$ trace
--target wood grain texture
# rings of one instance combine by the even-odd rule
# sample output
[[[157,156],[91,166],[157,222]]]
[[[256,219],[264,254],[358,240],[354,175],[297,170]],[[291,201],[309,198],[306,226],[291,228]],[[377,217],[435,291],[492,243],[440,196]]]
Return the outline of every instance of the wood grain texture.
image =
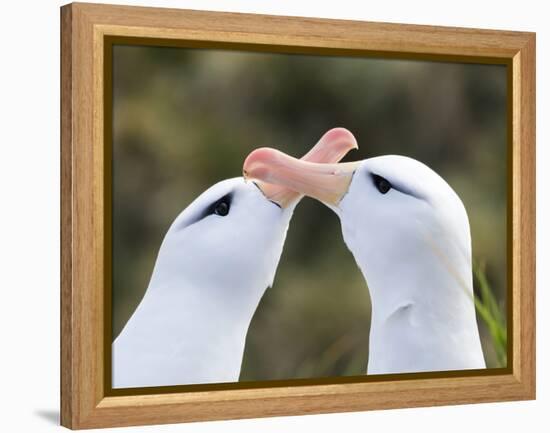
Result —
[[[535,398],[536,387],[535,374],[536,364],[535,353],[536,309],[535,305],[536,295],[536,260],[535,256],[536,246],[536,209],[535,205],[536,183],[536,156],[535,137],[536,127],[535,123],[536,115],[535,111],[536,103],[535,89],[536,83],[536,70],[535,66],[536,46],[535,37],[532,37],[514,58],[514,74],[519,74],[518,88],[513,90],[518,92],[517,105],[515,100],[514,111],[518,113],[514,120],[513,129],[518,129],[516,141],[512,144],[518,148],[519,172],[514,172],[512,176],[519,178],[518,200],[513,203],[517,207],[519,232],[514,234],[514,258],[518,259],[516,271],[519,279],[514,287],[518,295],[515,299],[514,308],[518,309],[519,320],[516,321],[518,329],[514,340],[519,345],[517,349],[520,359],[517,365],[517,378],[523,385],[526,393]]]
[[[72,222],[72,129],[72,12],[70,8],[62,8],[61,13],[61,86],[61,159],[60,163],[61,171],[60,177],[61,181],[61,227],[60,234],[61,256],[60,260],[61,266],[61,303],[60,307],[61,315],[61,387],[61,402],[60,406],[61,424],[71,428],[72,423],[73,393],[72,354],[72,337],[73,333],[72,322]]]
[[[61,424],[70,428],[85,428],[332,412],[529,399],[535,396],[535,35],[530,33],[330,20],[86,4],[70,4],[61,9],[61,99],[61,415]],[[109,210],[104,187],[104,110],[103,73],[105,36],[151,38],[164,41],[225,42],[257,47],[318,50],[335,49],[362,55],[370,54],[440,59],[450,56],[462,61],[490,61],[511,65],[512,214],[512,362],[513,368],[509,374],[435,378],[416,378],[357,383],[208,391],[119,397],[107,396],[104,384],[104,329],[106,321],[104,305],[104,247],[106,239],[105,212]]]

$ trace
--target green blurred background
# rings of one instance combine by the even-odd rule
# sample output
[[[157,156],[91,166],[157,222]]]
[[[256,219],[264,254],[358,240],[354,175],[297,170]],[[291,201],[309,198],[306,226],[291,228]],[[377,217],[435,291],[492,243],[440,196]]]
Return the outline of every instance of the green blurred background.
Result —
[[[507,69],[503,66],[364,58],[355,58],[116,45],[113,54],[113,338],[117,336],[146,291],[159,246],[171,222],[197,195],[218,181],[240,175],[244,158],[254,147],[269,146],[300,157],[329,129],[338,126],[347,127],[357,138],[360,148],[346,156],[348,161],[386,154],[402,154],[422,161],[442,175],[461,197],[470,217],[474,261],[485,264],[483,273],[505,330],[506,301],[506,217]],[[363,374],[367,365],[370,304],[366,283],[342,240],[338,219],[329,209],[310,199],[303,199],[292,220],[274,286],[265,293],[248,332],[241,380],[264,380]],[[506,361],[487,321],[478,316],[487,367],[504,366]],[[479,277],[475,279],[476,292],[480,291]]]

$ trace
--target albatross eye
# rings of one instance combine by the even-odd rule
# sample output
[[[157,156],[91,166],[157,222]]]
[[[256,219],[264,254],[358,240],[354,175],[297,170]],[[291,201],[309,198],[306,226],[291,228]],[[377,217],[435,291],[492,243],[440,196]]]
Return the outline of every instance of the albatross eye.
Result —
[[[374,184],[378,190],[381,194],[386,194],[392,187],[391,183],[389,181],[382,177],[378,175],[372,174],[372,176]]]
[[[228,215],[230,207],[229,202],[223,199],[216,204],[214,211],[215,215],[224,216]]]

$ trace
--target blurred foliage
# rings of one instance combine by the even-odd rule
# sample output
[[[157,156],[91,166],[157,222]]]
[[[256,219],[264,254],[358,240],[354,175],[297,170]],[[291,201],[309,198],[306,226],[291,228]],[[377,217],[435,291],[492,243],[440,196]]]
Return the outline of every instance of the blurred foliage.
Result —
[[[340,125],[354,132],[361,148],[346,157],[349,161],[384,154],[404,154],[426,163],[444,177],[462,198],[470,217],[474,257],[486,260],[482,283],[476,285],[476,292],[495,319],[497,310],[506,312],[506,70],[505,66],[361,58],[351,58],[136,46],[115,46],[113,64],[113,337],[118,334],[139,302],[147,286],[160,243],[172,220],[199,194],[219,180],[240,175],[244,157],[257,146],[271,146],[294,155],[302,155],[329,129]],[[313,200],[304,199],[294,214],[273,288],[266,291],[249,329],[241,380],[257,380],[363,374],[367,366],[370,302],[364,279],[342,240],[338,219],[331,211]],[[501,366],[501,354],[493,343],[494,327],[481,313],[480,326],[485,356],[489,367]],[[487,298],[486,281],[491,281],[493,298]]]
[[[484,262],[478,264],[474,264],[473,268],[475,279],[478,289],[474,296],[474,301],[477,313],[486,326],[490,335],[497,367],[506,367],[507,363],[507,328],[506,313],[501,304],[496,297],[487,279]]]

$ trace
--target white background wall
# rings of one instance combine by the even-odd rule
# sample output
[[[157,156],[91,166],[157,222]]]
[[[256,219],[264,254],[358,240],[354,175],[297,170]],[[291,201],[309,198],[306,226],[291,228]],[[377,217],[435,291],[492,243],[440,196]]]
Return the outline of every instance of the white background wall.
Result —
[[[57,0],[27,1],[1,2],[1,24],[0,105],[2,113],[0,124],[0,248],[2,255],[0,270],[0,319],[1,323],[0,394],[3,409],[0,418],[1,430],[39,432],[57,429],[59,387],[59,6],[63,3]],[[498,433],[522,430],[539,431],[548,428],[550,403],[548,332],[549,326],[549,249],[544,242],[548,240],[549,200],[549,128],[549,14],[544,1],[420,1],[389,1],[366,2],[347,0],[324,2],[254,0],[120,1],[125,4],[362,20],[537,31],[537,94],[538,240],[538,401],[311,416],[136,428],[130,431],[227,432],[278,431],[392,431],[403,430],[429,432],[488,431]]]

